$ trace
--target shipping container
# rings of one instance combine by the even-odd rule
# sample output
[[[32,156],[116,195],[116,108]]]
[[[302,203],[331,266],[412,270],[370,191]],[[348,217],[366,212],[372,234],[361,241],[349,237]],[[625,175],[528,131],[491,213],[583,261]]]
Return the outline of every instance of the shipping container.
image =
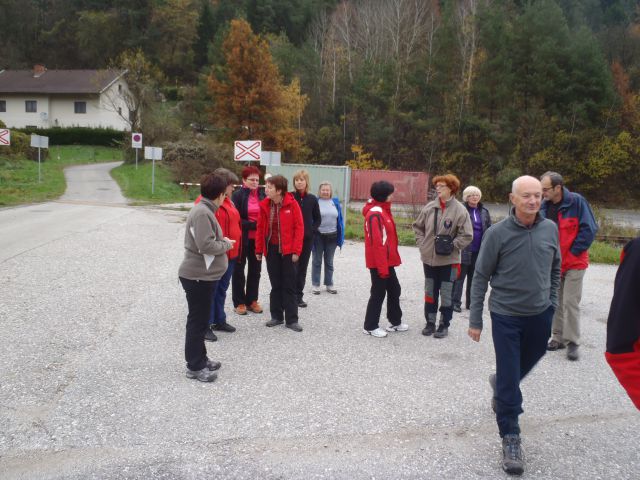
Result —
[[[385,180],[393,184],[395,188],[393,199],[393,203],[400,204],[423,205],[427,203],[427,196],[429,188],[429,175],[423,172],[400,171],[378,170],[352,170],[351,175],[351,194],[350,199],[356,201],[366,201],[370,196],[370,188],[372,184],[377,181]]]

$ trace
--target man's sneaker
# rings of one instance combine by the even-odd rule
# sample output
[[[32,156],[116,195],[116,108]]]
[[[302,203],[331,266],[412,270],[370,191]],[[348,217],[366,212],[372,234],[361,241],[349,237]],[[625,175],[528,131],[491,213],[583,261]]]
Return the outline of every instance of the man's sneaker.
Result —
[[[448,328],[443,324],[439,324],[437,331],[433,334],[434,338],[444,338],[448,336]]]
[[[249,305],[247,309],[252,312],[258,314],[259,314],[263,313],[263,309],[260,304],[256,301],[254,301]]]
[[[365,329],[363,329],[363,333],[375,337],[379,338],[383,338],[387,336],[387,332],[381,328],[379,327],[375,329],[370,331]]]
[[[236,314],[241,315],[246,315],[247,313],[247,309],[246,305],[242,304],[239,304],[234,310]]]
[[[326,291],[331,294],[336,294],[338,293],[337,290],[335,290],[333,286],[326,286]]]
[[[300,326],[298,322],[294,322],[286,325],[286,328],[288,328],[296,332],[300,332],[303,330],[301,326]]]
[[[210,371],[214,371],[220,369],[221,365],[221,362],[216,361],[212,360],[207,360],[207,364],[206,368],[210,370]]]
[[[398,325],[390,325],[385,328],[389,332],[402,332],[407,331],[409,327],[407,324],[401,323]]]
[[[461,306],[459,305],[455,305],[452,307],[454,312],[461,313],[462,311]]]
[[[212,327],[207,327],[204,338],[207,342],[208,341],[212,342],[217,341],[217,337],[213,332],[211,328]]]
[[[567,358],[572,361],[577,361],[579,358],[578,345],[572,342],[569,342],[567,348]]]
[[[265,323],[265,325],[268,327],[272,327],[283,324],[284,322],[284,320],[272,319]]]
[[[214,324],[213,323],[212,329],[217,331],[221,331],[225,332],[232,333],[236,331],[236,328],[229,324],[225,322],[226,323]]]
[[[502,440],[503,454],[502,467],[505,472],[512,475],[521,475],[524,471],[525,462],[524,461],[521,445],[521,440],[519,434],[506,434]]]
[[[186,377],[190,379],[195,379],[202,382],[213,382],[217,378],[217,374],[213,371],[206,367],[200,370],[195,371],[188,369],[186,371]]]
[[[564,343],[559,342],[555,340],[550,340],[547,346],[547,350],[550,351],[554,351],[564,349],[565,347]]]
[[[425,327],[422,331],[422,334],[426,336],[430,336],[434,334],[435,330],[435,323],[429,322],[428,321]]]
[[[489,381],[492,391],[492,393],[491,406],[494,413],[497,413],[497,399],[496,374],[491,374],[489,377]]]
[[[298,300],[297,305],[301,308],[305,308],[309,305],[303,300]]]
[[[314,295],[320,295],[321,291],[319,286],[313,286],[313,287],[312,291]]]

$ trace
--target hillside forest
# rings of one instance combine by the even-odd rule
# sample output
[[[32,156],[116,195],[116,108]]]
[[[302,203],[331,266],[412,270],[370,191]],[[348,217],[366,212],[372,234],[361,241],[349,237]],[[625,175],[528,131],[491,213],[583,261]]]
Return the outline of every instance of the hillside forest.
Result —
[[[141,125],[147,141],[162,139],[175,147],[182,158],[213,150],[236,139],[263,139],[265,150],[280,150],[286,162],[349,165],[354,167],[456,173],[465,184],[478,184],[487,197],[503,197],[515,176],[555,170],[563,174],[569,187],[605,204],[634,202],[640,189],[640,4],[634,0],[99,0],[0,0],[0,69],[29,69],[38,62],[50,69],[127,69],[127,78],[138,103]]]

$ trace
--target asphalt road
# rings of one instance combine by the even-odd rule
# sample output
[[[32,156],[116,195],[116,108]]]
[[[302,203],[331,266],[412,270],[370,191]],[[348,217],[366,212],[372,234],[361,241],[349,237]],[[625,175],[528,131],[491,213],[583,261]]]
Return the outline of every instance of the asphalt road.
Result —
[[[411,330],[378,340],[360,333],[370,285],[361,244],[348,241],[335,260],[338,295],[308,295],[309,308],[300,312],[303,333],[264,327],[268,314],[228,317],[239,330],[208,346],[210,355],[224,364],[214,385],[185,379],[182,353],[186,304],[176,273],[182,257],[185,212],[103,205],[107,200],[83,199],[0,210],[0,345],[0,479],[205,479],[440,479],[506,478],[499,467],[500,448],[487,379],[494,363],[489,320],[479,345],[466,337],[467,313],[455,316],[447,340],[422,337],[422,268],[416,248],[401,247],[404,264],[397,270],[403,289],[401,304]],[[560,352],[548,353],[523,384],[525,414],[521,417],[528,478],[636,479],[640,468],[638,441],[640,417],[604,362],[605,326],[615,267],[593,265],[584,279],[582,359],[572,364]],[[265,270],[261,284],[261,300],[268,305],[268,281]]]

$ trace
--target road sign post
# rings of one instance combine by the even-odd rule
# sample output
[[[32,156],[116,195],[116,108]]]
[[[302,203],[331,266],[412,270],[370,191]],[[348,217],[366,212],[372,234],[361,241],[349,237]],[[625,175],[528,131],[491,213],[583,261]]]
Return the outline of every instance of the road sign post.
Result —
[[[31,137],[31,141],[30,146],[34,148],[38,148],[38,182],[41,183],[41,148],[48,148],[49,137],[44,136],[40,136],[32,133]]]
[[[155,161],[158,160],[158,161],[162,159],[162,148],[156,147],[144,147],[145,153],[145,158],[153,160],[152,161],[152,195],[154,194],[155,182]]]
[[[136,152],[136,171],[138,168],[138,152],[142,147],[142,134],[140,133],[132,133],[132,148],[134,148]]]

